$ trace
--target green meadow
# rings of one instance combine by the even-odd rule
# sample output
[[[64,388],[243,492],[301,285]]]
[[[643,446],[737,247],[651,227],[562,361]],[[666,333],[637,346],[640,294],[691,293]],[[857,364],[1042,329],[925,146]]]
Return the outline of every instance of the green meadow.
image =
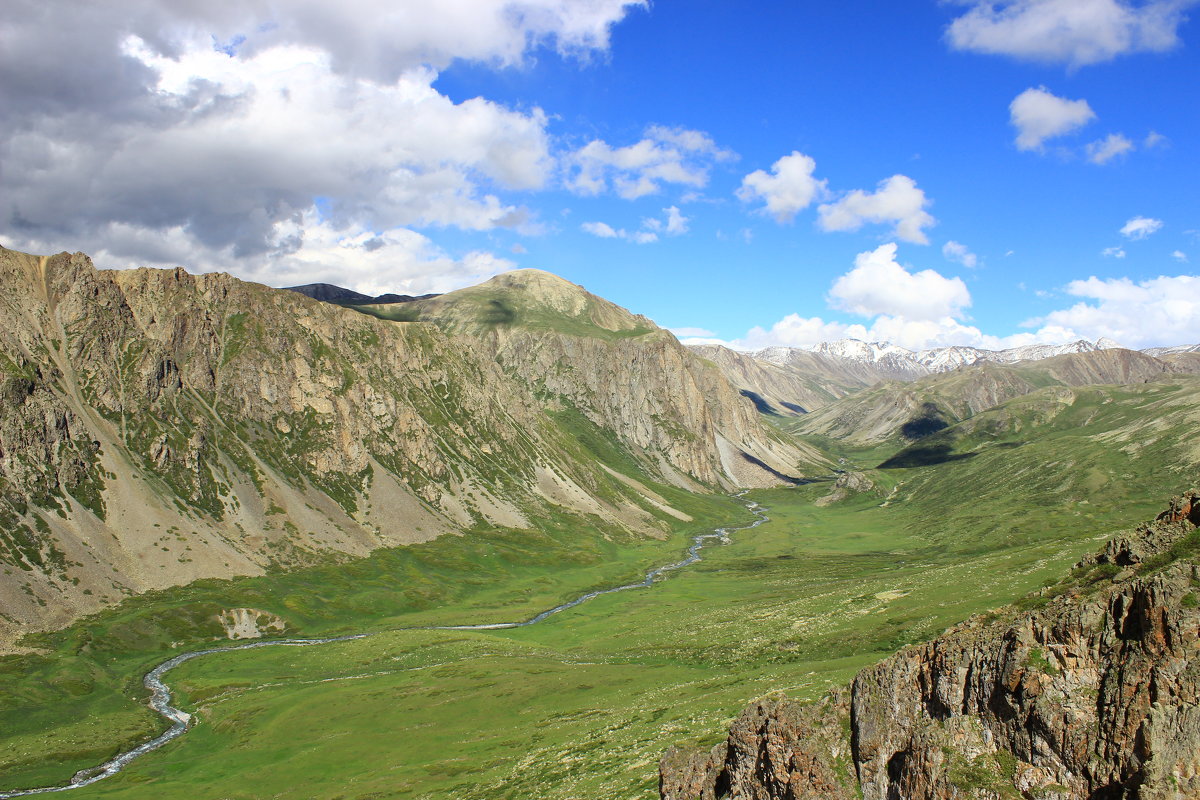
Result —
[[[168,675],[178,705],[198,717],[191,731],[109,779],[71,793],[76,798],[562,798],[655,798],[658,758],[669,745],[711,746],[745,704],[770,692],[811,699],[848,682],[858,670],[909,643],[924,641],[973,614],[996,608],[1056,581],[1115,530],[1142,522],[1197,477],[1185,387],[1152,385],[1130,390],[1089,390],[1047,419],[1045,405],[1024,397],[944,432],[931,453],[895,459],[898,447],[837,453],[875,482],[874,489],[830,502],[832,481],[748,494],[767,508],[771,521],[704,550],[703,559],[650,587],[605,595],[528,628],[482,631],[396,630],[409,626],[519,621],[586,591],[636,580],[647,568],[679,559],[691,534],[752,519],[734,498],[672,495],[697,519],[658,542],[550,518],[531,531],[487,530],[297,572],[230,581],[209,581],[134,599],[60,632],[29,638],[40,653],[0,658],[0,790],[58,783],[160,729],[161,722],[144,705],[143,672],[172,654],[213,644],[215,611],[244,605],[281,615],[295,637],[374,631],[368,638],[309,647],[276,647],[218,654],[190,661]]]

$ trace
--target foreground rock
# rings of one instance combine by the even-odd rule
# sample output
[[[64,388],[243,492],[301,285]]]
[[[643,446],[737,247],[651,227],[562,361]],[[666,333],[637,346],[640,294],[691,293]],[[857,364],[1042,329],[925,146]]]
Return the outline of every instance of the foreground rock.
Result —
[[[859,674],[852,685],[847,736],[845,708],[833,699],[808,708],[784,701],[754,705],[734,724],[727,742],[705,755],[667,754],[661,765],[662,797],[674,800],[717,797],[767,799],[852,796],[860,791],[864,800],[980,798],[1042,798],[1046,800],[1177,800],[1200,797],[1200,566],[1200,493],[1193,491],[1176,500],[1154,523],[1109,543],[1103,551],[1080,562],[1068,578],[1024,603],[1035,608],[993,620],[976,617],[926,645],[910,647]],[[839,764],[848,749],[857,783]]]

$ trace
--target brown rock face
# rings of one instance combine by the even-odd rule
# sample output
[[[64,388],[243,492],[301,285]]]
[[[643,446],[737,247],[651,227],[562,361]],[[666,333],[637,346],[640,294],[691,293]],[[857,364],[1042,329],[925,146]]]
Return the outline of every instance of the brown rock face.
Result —
[[[722,798],[741,798],[745,800],[848,800],[853,797],[853,765],[841,722],[848,718],[849,708],[843,696],[835,695],[813,705],[803,705],[785,700],[763,700],[746,709],[732,725],[728,739],[708,752],[689,755],[676,749],[667,752],[660,765],[660,793],[664,800],[718,800]]]
[[[1200,494],[1194,491],[1178,499],[1153,523],[1110,543],[1103,551],[1078,563],[1070,578],[1043,594],[1044,608],[989,623],[975,618],[927,644],[906,649],[857,675],[851,690],[850,743],[863,800],[957,800],[961,798],[1068,800],[1181,800],[1200,797],[1200,566],[1200,536],[1195,522]],[[711,796],[737,798],[823,797],[833,762],[827,756],[806,789],[797,787],[811,756],[835,752],[835,746],[799,746],[779,733],[797,713],[778,705],[760,704],[749,709],[734,726],[725,749],[687,760],[673,752],[662,764],[663,797]],[[816,707],[795,731],[841,730],[836,707]],[[802,766],[781,783],[775,771],[750,766],[783,763]],[[717,782],[733,775],[750,775],[744,782]],[[807,734],[809,740],[832,734]]]

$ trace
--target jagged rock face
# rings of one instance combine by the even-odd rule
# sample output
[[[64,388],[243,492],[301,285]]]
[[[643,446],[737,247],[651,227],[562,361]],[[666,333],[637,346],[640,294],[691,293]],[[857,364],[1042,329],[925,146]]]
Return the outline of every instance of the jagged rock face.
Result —
[[[83,254],[36,257],[0,249],[0,579],[0,636],[17,624],[54,625],[132,593],[211,576],[227,576],[310,563],[329,550],[355,555],[478,525],[529,527],[531,515],[554,509],[602,516],[630,530],[659,535],[665,524],[661,502],[599,465],[555,411],[571,404],[626,450],[627,461],[672,485],[709,490],[775,484],[801,460],[799,452],[762,427],[733,388],[676,344],[672,349],[646,321],[596,298],[584,302],[589,325],[573,324],[570,292],[541,313],[546,325],[569,323],[572,333],[529,329],[506,344],[492,331],[446,333],[437,323],[388,321],[218,274],[193,276],[182,270],[97,271]],[[515,277],[504,286],[517,298],[530,292],[529,278]],[[603,338],[631,319],[635,335]],[[543,272],[536,282],[571,285]]]
[[[666,800],[719,800],[724,797],[745,800],[847,800],[855,796],[850,752],[839,722],[848,718],[849,708],[844,696],[838,694],[808,706],[784,700],[763,700],[747,708],[732,725],[728,739],[706,753],[691,754],[675,749],[669,750],[660,763],[660,796]]]
[[[906,651],[859,675],[854,684],[854,742],[864,799],[960,797],[970,765],[1004,770],[995,786],[1067,798],[1153,798],[1196,797],[1200,790],[1200,664],[1196,648],[1200,614],[1180,605],[1200,575],[1191,564],[1150,580],[1137,580],[1084,604],[1062,603],[1003,631],[963,629],[922,648]]]
[[[1181,496],[1152,524],[1112,541],[1099,553],[1078,563],[1069,579],[1045,592],[1043,608],[998,619],[974,618],[925,645],[910,647],[858,674],[851,689],[849,741],[863,800],[938,800],[1028,798],[1047,800],[1179,800],[1200,797],[1200,569],[1196,563],[1200,491]],[[838,737],[843,717],[835,702],[799,709],[788,703],[759,703],[748,708],[732,728],[728,741],[706,754],[668,753],[661,765],[662,797],[783,798],[838,795],[826,778],[838,774]],[[804,765],[781,782],[781,770],[759,768],[782,763]]]

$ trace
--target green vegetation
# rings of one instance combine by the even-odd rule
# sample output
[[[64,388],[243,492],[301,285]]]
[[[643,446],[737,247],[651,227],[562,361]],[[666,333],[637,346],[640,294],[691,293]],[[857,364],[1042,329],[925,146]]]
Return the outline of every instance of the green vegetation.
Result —
[[[813,699],[903,644],[925,640],[966,616],[1008,602],[1062,572],[1094,543],[1095,530],[1061,507],[1027,537],[993,539],[992,528],[957,524],[952,538],[921,524],[929,511],[915,499],[881,506],[880,496],[868,492],[824,508],[812,504],[830,488],[820,484],[753,494],[771,509],[772,521],[706,553],[703,561],[649,589],[606,595],[531,628],[490,631],[399,631],[403,626],[520,620],[579,592],[631,580],[646,567],[676,559],[689,532],[745,516],[729,499],[693,497],[685,507],[697,520],[664,542],[635,540],[611,528],[581,531],[575,521],[546,519],[533,531],[478,530],[467,536],[377,553],[368,559],[255,579],[210,581],[134,599],[59,633],[34,638],[47,654],[0,658],[0,769],[7,787],[58,781],[101,760],[100,749],[139,738],[158,724],[140,704],[140,674],[162,658],[216,637],[214,614],[224,607],[255,607],[287,619],[290,636],[390,630],[365,639],[310,648],[266,648],[198,659],[171,674],[184,708],[199,713],[201,723],[184,737],[111,779],[77,792],[80,797],[170,798],[205,794],[233,798],[270,797],[303,784],[312,797],[652,797],[658,756],[670,744],[709,745],[746,702],[771,690]],[[1018,512],[994,502],[947,512],[960,520],[983,512],[1000,524]]]

